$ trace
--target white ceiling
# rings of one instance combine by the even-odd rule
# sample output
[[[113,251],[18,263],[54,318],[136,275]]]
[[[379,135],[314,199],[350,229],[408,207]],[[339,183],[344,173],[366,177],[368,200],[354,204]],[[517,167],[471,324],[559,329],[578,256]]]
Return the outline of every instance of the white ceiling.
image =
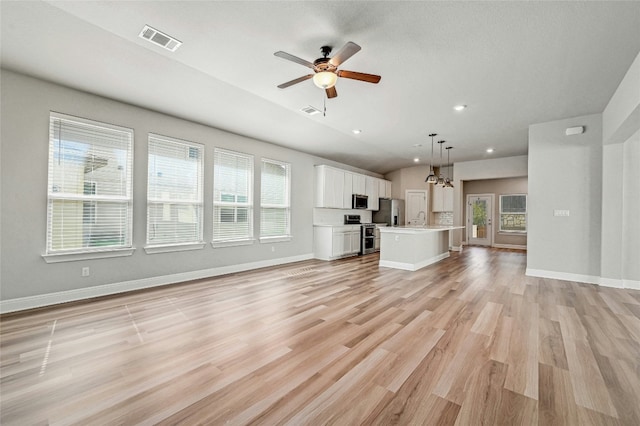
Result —
[[[451,146],[454,161],[487,158],[486,148],[493,147],[495,157],[527,154],[528,124],[602,112],[640,48],[640,2],[347,2],[289,2],[271,1],[249,2],[122,1],[2,2],[1,66],[62,84],[381,173],[412,165],[414,156],[428,162],[431,148],[428,133],[435,132]],[[362,50],[342,65],[342,69],[382,75],[379,85],[340,78],[337,84],[338,98],[326,100],[327,115],[309,116],[299,110],[307,105],[323,108],[323,91],[307,81],[283,90],[276,85],[309,73],[309,68],[273,56],[279,49],[312,62],[319,56],[322,44],[339,49],[349,40],[361,45]],[[137,37],[145,23],[175,37],[184,43],[174,54]],[[452,110],[457,103],[469,105],[463,113]],[[362,129],[362,134],[354,135],[352,129]]]

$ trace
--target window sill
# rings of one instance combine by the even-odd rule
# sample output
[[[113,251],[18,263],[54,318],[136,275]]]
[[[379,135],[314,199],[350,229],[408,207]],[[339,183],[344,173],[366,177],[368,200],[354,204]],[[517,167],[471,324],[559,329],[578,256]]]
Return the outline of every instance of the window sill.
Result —
[[[498,231],[498,234],[507,235],[511,235],[526,236],[528,232],[524,231]]]
[[[289,236],[279,236],[275,237],[261,237],[260,239],[260,243],[265,244],[277,242],[284,242],[291,241],[293,237]]]
[[[255,240],[253,239],[245,239],[241,240],[221,241],[216,241],[211,243],[212,247],[215,248],[220,248],[238,246],[245,246],[254,244]]]
[[[184,251],[195,250],[203,249],[207,243],[201,242],[203,243],[172,244],[170,245],[150,245],[144,247],[146,254],[154,254],[163,253]]]
[[[95,251],[49,254],[43,254],[42,257],[46,263],[54,263],[78,261],[87,260],[107,258],[122,257],[131,256],[135,250],[135,248],[125,248],[123,249],[114,249]]]

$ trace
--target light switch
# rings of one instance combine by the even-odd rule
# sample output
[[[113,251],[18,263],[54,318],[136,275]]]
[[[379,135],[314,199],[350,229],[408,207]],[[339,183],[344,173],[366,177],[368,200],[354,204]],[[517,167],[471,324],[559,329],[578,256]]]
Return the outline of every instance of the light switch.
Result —
[[[554,216],[559,217],[569,217],[570,215],[570,211],[568,210],[554,210]]]

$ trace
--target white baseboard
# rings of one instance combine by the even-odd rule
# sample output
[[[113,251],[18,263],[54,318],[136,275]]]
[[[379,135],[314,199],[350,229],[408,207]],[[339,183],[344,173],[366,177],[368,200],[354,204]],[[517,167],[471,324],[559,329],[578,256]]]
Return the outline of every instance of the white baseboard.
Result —
[[[625,289],[633,289],[640,290],[640,281],[621,279],[616,279],[603,277],[568,273],[535,269],[527,268],[526,273],[527,276],[556,279],[568,281],[580,282],[599,285],[605,287]]]
[[[623,280],[624,288],[639,290],[640,290],[640,281],[634,280]]]
[[[436,256],[417,263],[409,263],[390,261],[381,259],[379,262],[379,266],[410,271],[416,271],[446,258],[450,256],[448,251]]]
[[[451,246],[450,249],[451,251],[458,252],[462,252],[463,250],[463,246],[462,244],[459,246]]]
[[[52,305],[131,291],[155,287],[222,275],[255,269],[313,259],[313,253],[308,254],[260,261],[187,272],[128,281],[72,290],[0,301],[0,313],[6,313]]]
[[[543,278],[557,279],[561,280],[570,281],[580,282],[594,284],[600,284],[600,277],[596,276],[585,275],[569,273],[543,270],[527,268],[525,273],[527,276],[531,276]]]
[[[527,250],[527,246],[525,245],[504,244],[503,244],[493,244],[492,247],[497,248],[511,249],[522,250]]]

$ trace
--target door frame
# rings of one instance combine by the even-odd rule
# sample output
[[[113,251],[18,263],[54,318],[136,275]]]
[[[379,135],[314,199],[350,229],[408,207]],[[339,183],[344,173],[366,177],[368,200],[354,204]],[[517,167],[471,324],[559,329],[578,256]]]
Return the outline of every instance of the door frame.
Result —
[[[424,210],[419,211],[424,211],[425,215],[424,220],[426,226],[428,223],[428,219],[427,215],[429,206],[429,191],[422,189],[405,189],[405,226],[409,226],[409,204],[408,206],[409,198],[409,193],[420,193],[424,195]]]
[[[494,209],[495,205],[494,194],[490,193],[485,193],[481,194],[467,194],[466,197],[465,211],[466,235],[466,244],[469,245],[470,243],[472,228],[470,221],[470,217],[472,217],[472,213],[470,216],[471,199],[479,197],[489,197],[489,204],[490,214],[488,218],[489,222],[488,237],[488,244],[485,245],[490,247],[493,246],[494,236],[494,218],[495,214]],[[484,246],[485,244],[479,244]]]

